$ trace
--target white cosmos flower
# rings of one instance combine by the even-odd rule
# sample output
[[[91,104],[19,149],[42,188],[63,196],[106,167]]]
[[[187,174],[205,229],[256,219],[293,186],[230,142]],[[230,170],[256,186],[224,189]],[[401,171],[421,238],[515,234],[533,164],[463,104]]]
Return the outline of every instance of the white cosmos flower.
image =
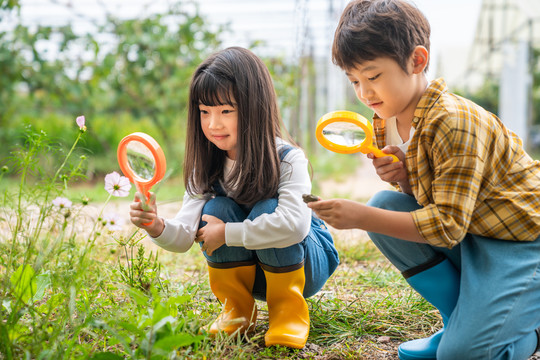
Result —
[[[103,218],[105,225],[109,230],[113,231],[122,230],[122,227],[124,223],[124,219],[123,219],[116,213],[111,212],[104,215]]]
[[[72,204],[72,202],[68,199],[64,197],[56,197],[52,202],[53,205],[58,207],[62,209],[63,208],[67,208],[67,209],[71,208]]]
[[[131,184],[128,178],[120,175],[115,171],[105,176],[105,190],[110,194],[117,197],[124,197],[128,196],[131,188]]]

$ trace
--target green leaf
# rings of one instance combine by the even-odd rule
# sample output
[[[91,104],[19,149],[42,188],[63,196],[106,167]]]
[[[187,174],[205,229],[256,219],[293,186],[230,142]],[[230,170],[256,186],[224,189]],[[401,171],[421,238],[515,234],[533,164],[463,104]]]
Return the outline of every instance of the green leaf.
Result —
[[[140,338],[144,338],[146,334],[145,333],[144,331],[140,329],[135,325],[128,322],[122,321],[118,321],[120,322],[116,322],[117,325],[130,333],[135,335],[139,337]]]
[[[201,335],[196,335],[196,336],[185,333],[181,333],[163,338],[156,342],[153,347],[154,349],[158,349],[166,352],[170,352],[180,347],[188,346],[194,343],[199,342],[205,337]]]
[[[95,353],[91,358],[90,356],[89,360],[121,360],[125,359],[123,357],[118,355],[111,352],[101,352],[99,353]]]
[[[49,286],[50,288],[51,282],[50,275],[48,274],[41,274],[36,277],[37,286],[37,290],[34,296],[33,297],[33,301],[37,301],[42,299],[45,293],[45,291]]]
[[[139,306],[146,306],[148,303],[149,299],[147,295],[140,291],[136,289],[130,288],[126,288],[126,291]]]
[[[29,301],[37,291],[37,282],[35,276],[35,272],[33,268],[29,265],[20,265],[18,269],[11,275],[10,281],[12,285],[13,291],[16,297],[21,299],[26,305]]]

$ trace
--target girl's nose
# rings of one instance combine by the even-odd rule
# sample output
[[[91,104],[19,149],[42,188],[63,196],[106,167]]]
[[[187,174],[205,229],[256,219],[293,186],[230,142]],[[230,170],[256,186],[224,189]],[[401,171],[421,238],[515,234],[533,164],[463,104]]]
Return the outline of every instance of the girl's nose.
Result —
[[[221,127],[221,123],[219,115],[210,115],[210,119],[209,126],[210,129],[218,129]]]

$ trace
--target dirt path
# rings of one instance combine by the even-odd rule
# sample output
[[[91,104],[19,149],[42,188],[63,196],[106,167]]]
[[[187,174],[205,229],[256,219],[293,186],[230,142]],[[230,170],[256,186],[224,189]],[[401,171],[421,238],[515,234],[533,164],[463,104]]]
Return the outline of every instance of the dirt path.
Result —
[[[366,201],[374,194],[379,191],[387,189],[392,189],[392,186],[379,179],[372,165],[370,160],[363,156],[357,156],[358,162],[359,165],[354,174],[343,179],[328,179],[320,183],[321,192],[320,196],[324,198],[339,197],[349,198],[349,199]]]

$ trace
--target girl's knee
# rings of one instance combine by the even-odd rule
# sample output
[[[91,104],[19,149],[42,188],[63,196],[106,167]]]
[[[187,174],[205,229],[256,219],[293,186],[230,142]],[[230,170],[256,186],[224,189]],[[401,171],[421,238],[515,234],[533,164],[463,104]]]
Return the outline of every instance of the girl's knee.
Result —
[[[256,253],[259,260],[262,263],[269,266],[278,268],[283,267],[293,266],[299,264],[303,262],[305,258],[305,254],[304,247],[300,244],[295,244],[285,248],[271,248],[256,250]]]
[[[246,217],[239,205],[230,198],[221,196],[218,196],[214,198],[209,200],[204,206],[201,212],[201,215],[211,215],[216,217],[225,222],[238,221],[243,220],[242,217]]]
[[[248,219],[252,220],[263,214],[267,214],[272,213],[274,212],[278,205],[278,199],[276,198],[268,198],[270,199],[266,199],[258,201],[253,207],[248,216]]]

